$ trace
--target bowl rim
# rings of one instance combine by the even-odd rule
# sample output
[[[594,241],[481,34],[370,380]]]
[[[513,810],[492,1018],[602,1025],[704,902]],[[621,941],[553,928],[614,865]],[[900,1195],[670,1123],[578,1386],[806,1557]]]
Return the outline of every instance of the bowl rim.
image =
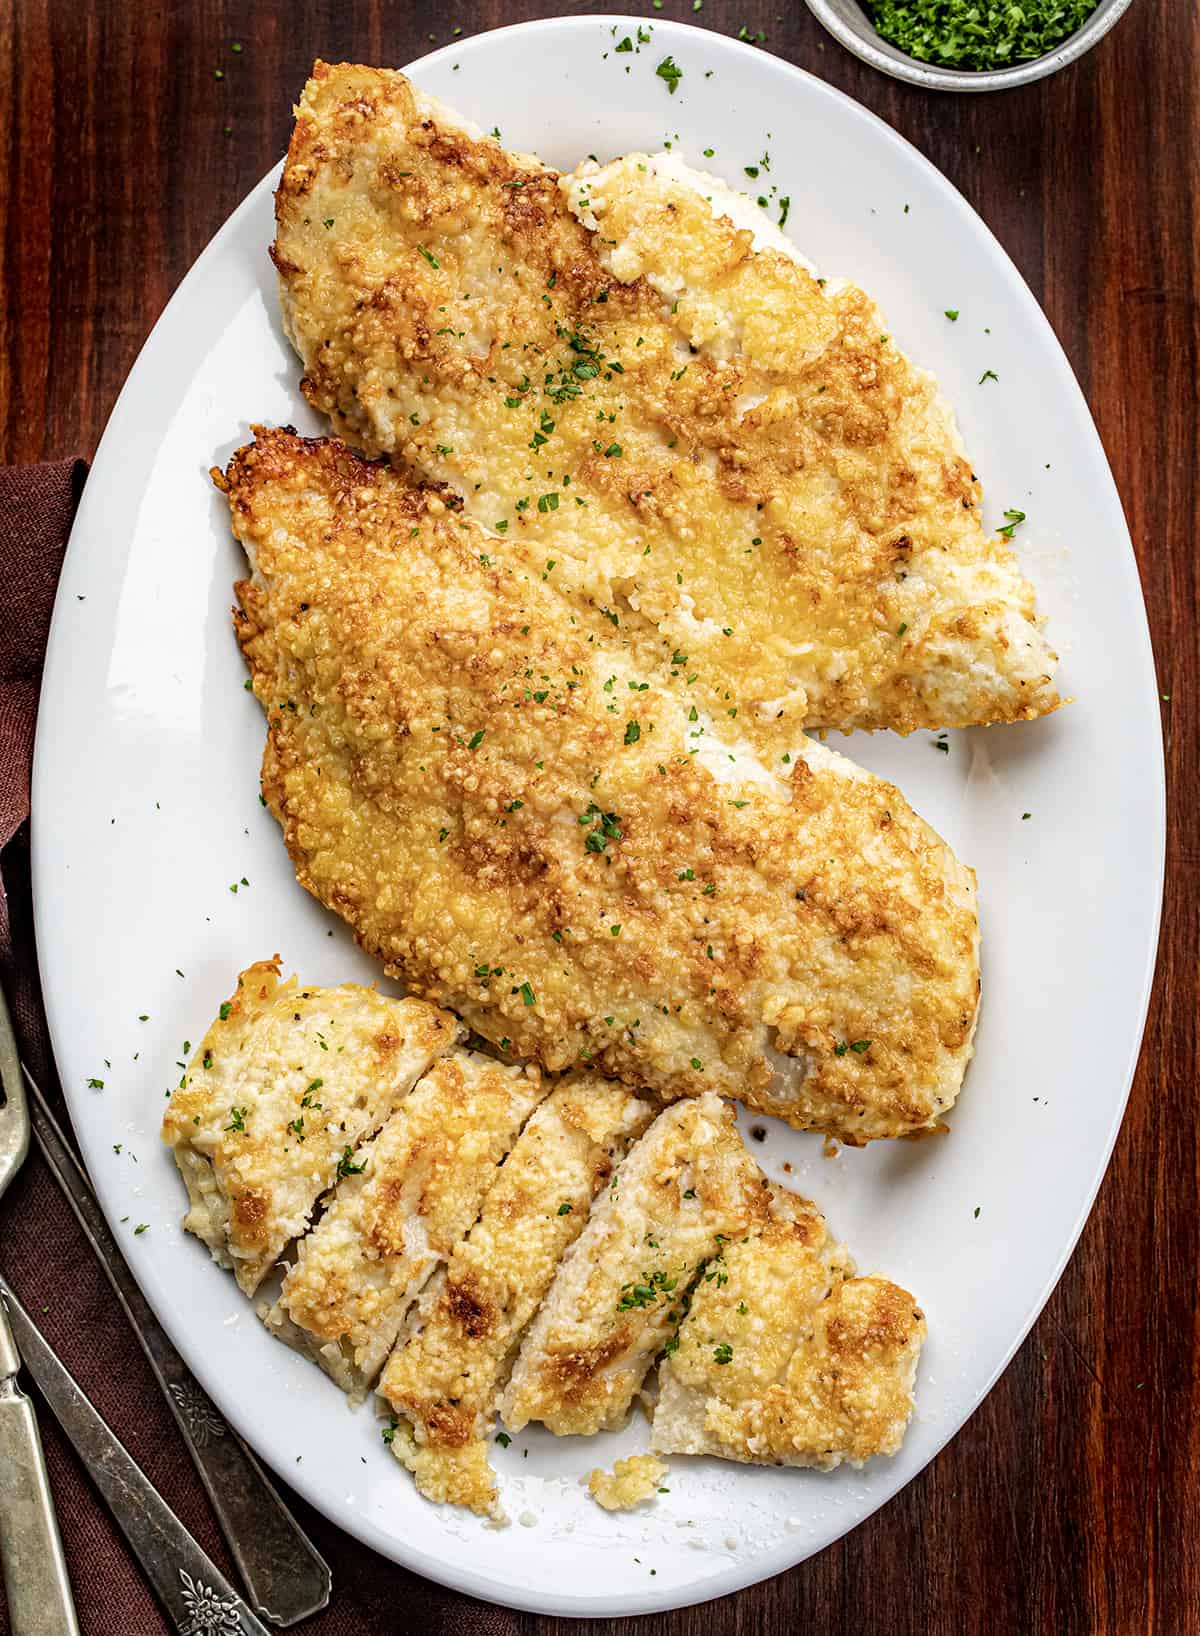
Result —
[[[1095,10],[1070,37],[1042,56],[1007,68],[990,70],[956,70],[925,63],[900,51],[875,33],[864,11],[863,22],[873,37],[864,37],[836,11],[829,0],[806,0],[810,10],[826,30],[857,57],[885,74],[925,88],[962,92],[978,92],[1018,87],[1044,78],[1075,62],[1103,38],[1127,10],[1132,0],[1099,0]],[[853,1],[862,12],[861,0]]]

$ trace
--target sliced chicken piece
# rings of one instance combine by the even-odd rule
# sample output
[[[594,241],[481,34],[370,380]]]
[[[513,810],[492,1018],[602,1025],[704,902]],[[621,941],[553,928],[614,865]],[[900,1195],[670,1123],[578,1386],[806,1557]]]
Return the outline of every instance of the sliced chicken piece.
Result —
[[[450,1051],[466,1032],[454,1017],[420,1000],[388,998],[351,982],[335,988],[301,987],[296,976],[281,982],[279,957],[249,966],[199,1045],[167,1107],[162,1128],[188,1188],[190,1207],[183,1225],[203,1240],[221,1266],[232,1268],[242,1289],[251,1296],[291,1240],[305,1233],[319,1197],[334,1184],[356,1149],[396,1110],[435,1058]]]
[[[617,1161],[654,1115],[650,1104],[618,1084],[588,1077],[561,1085],[533,1113],[484,1200],[481,1217],[422,1299],[418,1333],[396,1348],[378,1386],[397,1420],[391,1446],[427,1498],[498,1515],[495,1481],[487,1457],[487,1438],[520,1337],[551,1282],[563,1253],[584,1228],[595,1190],[608,1185]]]
[[[477,1053],[460,1052],[436,1062],[374,1139],[346,1163],[335,1197],[314,1229],[298,1243],[296,1261],[285,1276],[278,1300],[262,1314],[269,1328],[316,1360],[356,1402],[361,1400],[374,1382],[425,1283],[438,1266],[448,1261],[473,1222],[523,1124],[550,1088],[536,1070],[501,1065]]]
[[[689,1291],[713,1255],[753,1230],[769,1213],[767,1185],[744,1146],[729,1106],[708,1094],[664,1111],[615,1172],[608,1190],[597,1199],[585,1229],[571,1247],[525,1339],[501,1405],[501,1415],[510,1432],[539,1421],[556,1434],[589,1434],[621,1425],[652,1364],[684,1314]]]
[[[914,1379],[927,1325],[909,1292],[880,1277],[858,1277],[845,1246],[831,1242],[817,1207],[782,1191],[772,1190],[772,1219],[745,1239],[727,1244],[709,1263],[693,1294],[688,1315],[666,1348],[650,1445],[656,1453],[709,1454],[744,1462],[832,1469],[846,1460],[857,1467],[875,1455],[896,1453],[912,1413]]]

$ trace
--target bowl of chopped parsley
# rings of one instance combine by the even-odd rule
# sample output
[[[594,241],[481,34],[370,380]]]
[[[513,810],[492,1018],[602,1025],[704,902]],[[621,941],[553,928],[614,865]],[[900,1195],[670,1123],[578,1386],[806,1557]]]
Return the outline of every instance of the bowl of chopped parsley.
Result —
[[[970,92],[1014,87],[1041,78],[1074,62],[1102,38],[1126,10],[1131,0],[807,0],[810,10],[842,44],[876,69],[926,88]]]

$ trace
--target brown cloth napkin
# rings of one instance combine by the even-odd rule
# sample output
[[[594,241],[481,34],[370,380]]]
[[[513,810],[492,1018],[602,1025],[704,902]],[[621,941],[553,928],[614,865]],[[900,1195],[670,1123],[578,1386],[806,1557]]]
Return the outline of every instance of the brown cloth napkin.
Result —
[[[35,1147],[0,1207],[0,1265],[57,1353],[172,1508],[234,1583],[237,1577],[175,1424],[103,1273]],[[38,690],[52,607],[67,535],[87,469],[81,461],[0,471],[0,968],[26,1062],[65,1119],[38,987],[29,874],[29,777]],[[285,1498],[332,1567],[334,1586],[330,1607],[298,1628],[306,1636],[469,1636],[515,1636],[522,1622],[517,1614],[458,1596],[389,1563],[340,1532],[280,1485]],[[86,1636],[168,1636],[168,1625],[82,1467],[44,1406],[38,1404],[39,1420],[81,1626]],[[8,1618],[0,1598],[0,1634],[8,1636]]]

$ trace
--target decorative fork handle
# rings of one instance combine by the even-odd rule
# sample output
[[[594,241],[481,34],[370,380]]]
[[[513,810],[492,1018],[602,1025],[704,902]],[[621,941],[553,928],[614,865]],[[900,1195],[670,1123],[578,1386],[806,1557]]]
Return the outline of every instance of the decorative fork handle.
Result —
[[[118,1249],[87,1178],[31,1074],[23,1070],[31,1094],[30,1114],[35,1136],[112,1285],[168,1401],[255,1609],[274,1624],[288,1627],[327,1605],[332,1577],[328,1566],[281,1500],[256,1460],[230,1427],[185,1364],[153,1314]]]
[[[94,1480],[179,1636],[269,1636],[265,1628],[149,1482],[48,1345],[2,1278],[0,1289],[26,1367]]]
[[[15,1381],[21,1360],[0,1304],[0,1549],[12,1636],[80,1636],[33,1406]]]

